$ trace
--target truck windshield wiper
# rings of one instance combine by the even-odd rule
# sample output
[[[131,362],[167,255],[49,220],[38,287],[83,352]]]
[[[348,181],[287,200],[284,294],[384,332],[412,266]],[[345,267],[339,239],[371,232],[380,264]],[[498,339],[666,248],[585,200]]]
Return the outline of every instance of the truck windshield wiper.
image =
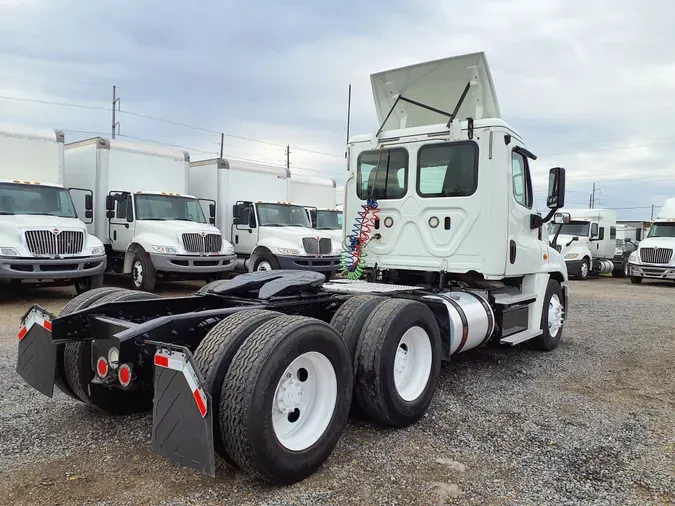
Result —
[[[63,216],[53,213],[43,212],[37,212],[33,213],[24,213],[27,215],[39,215],[50,216],[54,216],[63,217]]]
[[[166,219],[162,218],[139,218],[140,220],[149,221],[166,221]]]
[[[0,211],[0,215],[15,215],[16,213],[4,211]]]

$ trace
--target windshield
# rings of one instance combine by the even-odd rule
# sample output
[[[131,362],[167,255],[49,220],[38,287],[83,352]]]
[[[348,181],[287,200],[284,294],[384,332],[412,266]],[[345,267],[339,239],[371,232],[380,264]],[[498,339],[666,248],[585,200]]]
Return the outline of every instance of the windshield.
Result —
[[[190,221],[200,223],[207,223],[198,200],[193,198],[151,194],[139,195],[135,195],[136,214],[136,218],[140,220],[169,220]]]
[[[291,226],[311,228],[307,213],[304,207],[296,205],[278,204],[268,204],[262,203],[257,205],[258,218],[261,226]]]
[[[316,210],[316,228],[320,230],[342,230],[343,216],[342,212],[338,211]]]
[[[649,238],[656,237],[675,237],[675,223],[654,223],[650,228],[648,236]]]
[[[78,218],[69,191],[63,188],[47,186],[6,183],[1,183],[0,188],[0,215],[48,215],[69,218]]]
[[[588,237],[590,222],[571,222],[566,224],[563,224],[560,233],[562,235],[566,235],[584,237]]]

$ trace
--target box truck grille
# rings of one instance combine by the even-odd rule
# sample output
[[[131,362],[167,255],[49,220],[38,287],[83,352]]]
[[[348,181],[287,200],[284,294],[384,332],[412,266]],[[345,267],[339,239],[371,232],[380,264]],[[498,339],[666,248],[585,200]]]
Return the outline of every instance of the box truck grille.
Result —
[[[640,255],[642,262],[648,263],[659,264],[668,264],[670,261],[673,253],[673,249],[665,248],[640,248]]]
[[[82,252],[84,245],[84,233],[80,231],[59,231],[39,230],[25,231],[26,245],[30,252],[36,255],[76,255]]]
[[[222,247],[222,236],[218,234],[207,234],[203,235],[198,233],[184,233],[182,237],[185,250],[190,253],[219,253]]]
[[[327,238],[322,238],[318,240],[315,238],[307,238],[303,238],[303,248],[307,254],[330,254],[332,250],[332,243],[331,239]]]

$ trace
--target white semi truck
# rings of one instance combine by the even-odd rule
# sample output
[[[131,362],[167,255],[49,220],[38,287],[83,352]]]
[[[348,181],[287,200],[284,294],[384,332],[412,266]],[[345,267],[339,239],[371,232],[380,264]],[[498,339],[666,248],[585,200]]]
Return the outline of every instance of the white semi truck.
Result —
[[[665,280],[675,280],[675,259],[672,254],[675,247],[675,197],[666,200],[658,213],[656,219],[651,223],[647,237],[640,241],[637,251],[632,252],[629,258],[629,275],[632,283],[640,284],[644,279]]]
[[[561,168],[550,169],[546,216],[538,215],[528,162],[535,158],[515,129],[503,121],[485,57],[481,52],[379,73],[371,77],[381,128],[374,134],[350,138],[345,205],[345,224],[360,217],[363,225],[354,235],[348,228],[354,262],[347,267],[352,278],[327,282],[322,274],[306,271],[254,272],[210,284],[191,297],[140,300],[119,304],[137,293],[120,291],[75,299],[70,308],[76,312],[56,317],[34,306],[22,322],[17,371],[29,384],[46,395],[52,395],[59,356],[45,352],[31,360],[26,350],[64,345],[66,366],[60,388],[69,388],[84,402],[117,414],[153,409],[152,449],[168,458],[214,476],[216,455],[256,477],[279,484],[291,484],[310,476],[330,456],[347,424],[351,403],[356,402],[371,420],[384,426],[407,427],[425,415],[439,383],[442,360],[491,342],[512,345],[531,340],[534,347],[547,351],[557,348],[562,337],[568,298],[567,270],[561,255],[539,236],[540,229],[564,203],[565,171]],[[565,222],[570,216],[561,213],[555,220]]]
[[[342,244],[343,240],[342,228],[343,229],[342,211],[335,206],[336,198],[336,181],[330,178],[296,175],[291,175],[289,187],[291,201],[303,205],[307,211],[313,228],[327,233],[332,239],[334,244]]]
[[[130,275],[133,288],[145,291],[153,291],[158,275],[166,280],[193,279],[211,280],[234,268],[235,258],[233,247],[210,222],[216,212],[214,201],[209,203],[206,215],[198,199],[188,194],[189,154],[180,150],[98,137],[66,145],[65,154],[67,184],[95,188],[96,204],[90,229],[105,245],[108,261],[108,271],[115,274]]]
[[[563,255],[569,275],[577,279],[584,280],[590,275],[608,274],[615,271],[614,259],[616,250],[616,238],[617,228],[615,211],[606,209],[564,209],[570,216],[570,222],[560,225],[551,225],[548,236],[558,235],[555,247]],[[624,272],[623,263],[618,271],[619,274]]]
[[[90,221],[93,203],[91,191],[64,188],[64,134],[58,130],[38,129],[21,125],[1,124],[0,129],[0,284],[8,282],[24,282],[55,285],[74,284],[77,294],[101,286],[107,259],[101,241],[89,234],[83,220]],[[81,211],[77,213],[72,196],[80,203]]]
[[[225,237],[229,237],[237,256],[237,270],[246,272],[285,269],[298,269],[322,272],[330,279],[340,265],[340,243],[333,241],[326,231],[312,229],[306,210],[302,205],[290,199],[289,172],[282,167],[242,161],[218,159],[211,159],[190,163],[190,191],[216,201],[218,210],[216,224]]]

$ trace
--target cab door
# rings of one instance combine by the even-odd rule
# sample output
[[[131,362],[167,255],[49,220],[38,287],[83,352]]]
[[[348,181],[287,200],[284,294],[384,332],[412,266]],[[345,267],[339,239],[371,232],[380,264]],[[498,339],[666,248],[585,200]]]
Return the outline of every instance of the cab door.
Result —
[[[522,275],[537,272],[543,262],[542,251],[543,242],[539,241],[539,228],[531,229],[532,216],[537,214],[534,205],[534,199],[528,158],[529,152],[523,148],[516,146],[511,152],[511,168],[509,210],[506,269],[506,275]]]
[[[127,192],[114,192],[109,192],[114,198],[115,205],[114,214],[109,220],[109,235],[111,242],[112,249],[119,252],[127,250],[135,235],[133,200],[132,195]]]
[[[258,241],[258,235],[257,222],[255,214],[255,208],[252,202],[237,202],[233,208],[233,220],[231,236],[234,245],[235,253],[241,255],[250,255],[255,248]]]

